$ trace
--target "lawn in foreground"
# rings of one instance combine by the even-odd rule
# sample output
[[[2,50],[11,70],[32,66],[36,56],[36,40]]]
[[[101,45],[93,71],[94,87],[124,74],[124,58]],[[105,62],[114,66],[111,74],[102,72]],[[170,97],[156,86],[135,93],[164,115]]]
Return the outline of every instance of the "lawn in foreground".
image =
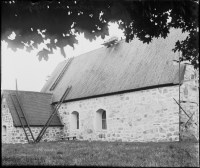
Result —
[[[94,142],[82,141],[62,141],[60,142],[44,142],[36,144],[2,144],[2,165],[66,165],[89,166],[134,166],[132,167],[141,166],[149,166],[157,167],[164,166],[177,167],[181,166],[195,167],[199,167],[199,143],[182,143],[178,142],[162,143],[144,143],[122,142],[100,142],[92,141]]]

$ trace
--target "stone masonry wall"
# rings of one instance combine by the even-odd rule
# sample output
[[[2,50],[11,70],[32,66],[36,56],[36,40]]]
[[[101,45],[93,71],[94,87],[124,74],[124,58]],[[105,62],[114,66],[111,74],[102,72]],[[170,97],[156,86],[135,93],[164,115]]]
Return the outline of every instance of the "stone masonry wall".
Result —
[[[90,139],[92,140],[115,141],[130,141],[134,142],[138,141],[142,142],[153,141],[179,141],[179,110],[178,106],[173,99],[174,98],[178,101],[178,86],[172,86],[170,87],[165,87],[134,92],[117,95],[95,98],[84,100],[72,102],[65,103],[60,107],[59,112],[61,119],[64,124],[64,136],[76,135],[79,140],[86,140]],[[107,122],[107,130],[97,131],[95,129],[95,119],[96,111],[100,109],[106,110]],[[79,121],[80,125],[78,130],[70,130],[70,116],[73,111],[79,112]]]
[[[10,112],[5,99],[4,98],[2,105],[2,128],[4,124],[5,125],[7,129],[6,137],[2,135],[2,143],[27,143],[28,141],[25,135],[24,131],[22,127],[14,127],[13,122],[13,120]],[[62,135],[62,128],[60,127],[49,127],[43,137],[41,141],[55,141],[61,137]],[[43,127],[31,127],[31,130],[33,134],[34,138],[36,138],[42,128]],[[31,136],[32,135],[28,134],[30,140],[32,140]]]
[[[186,140],[198,140],[199,138],[199,92],[197,87],[198,85],[198,83],[194,81],[185,81],[188,80],[194,80],[195,78],[195,72],[192,66],[187,66],[184,78],[185,83],[184,81],[182,85],[181,86],[181,101],[183,101],[181,104],[181,106],[184,110],[185,111],[181,110],[180,122],[181,132],[181,140],[185,141]],[[191,117],[191,120],[189,120],[189,117]],[[198,74],[196,74],[197,76],[198,79]]]

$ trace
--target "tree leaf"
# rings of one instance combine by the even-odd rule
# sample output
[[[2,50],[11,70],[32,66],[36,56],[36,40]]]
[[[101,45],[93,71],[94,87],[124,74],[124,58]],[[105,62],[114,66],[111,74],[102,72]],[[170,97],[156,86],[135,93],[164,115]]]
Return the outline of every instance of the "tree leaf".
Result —
[[[61,53],[66,59],[66,53],[65,55],[64,47],[62,47],[63,48],[60,48]]]
[[[44,48],[37,53],[37,55],[40,62],[42,59],[43,57],[45,61],[46,60],[47,61],[49,56],[47,55],[50,54],[50,51]]]

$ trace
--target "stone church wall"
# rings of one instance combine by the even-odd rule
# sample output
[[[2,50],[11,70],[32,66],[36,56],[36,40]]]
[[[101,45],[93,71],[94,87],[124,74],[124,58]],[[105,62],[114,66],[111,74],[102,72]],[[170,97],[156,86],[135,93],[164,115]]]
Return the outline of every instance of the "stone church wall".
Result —
[[[129,141],[134,142],[141,141],[139,142],[156,141],[179,141],[179,110],[178,106],[173,99],[174,98],[178,99],[178,86],[172,86],[170,87],[165,87],[153,89],[139,91],[128,93],[121,94],[78,101],[65,103],[62,105],[59,111],[62,120],[64,124],[64,136],[69,136],[76,135],[78,139],[83,140],[91,139],[92,140],[115,141]],[[95,130],[96,117],[96,113],[98,109],[102,109],[106,111],[107,119],[107,130],[99,131]],[[79,129],[75,130],[71,130],[70,125],[70,116],[73,111],[77,111],[79,114]]]
[[[13,120],[10,112],[5,99],[4,98],[2,105],[2,122],[1,120],[2,130],[4,125],[6,128],[6,134],[5,132],[3,136],[3,130],[1,131],[2,133],[2,143],[27,143],[28,141],[25,135],[24,131],[22,127],[14,127],[13,122]],[[43,137],[41,141],[55,141],[61,137],[62,133],[62,128],[58,127],[49,127]],[[33,134],[34,138],[36,138],[42,128],[43,127],[31,127],[31,130]],[[28,136],[31,141],[32,139],[30,133],[29,132]]]

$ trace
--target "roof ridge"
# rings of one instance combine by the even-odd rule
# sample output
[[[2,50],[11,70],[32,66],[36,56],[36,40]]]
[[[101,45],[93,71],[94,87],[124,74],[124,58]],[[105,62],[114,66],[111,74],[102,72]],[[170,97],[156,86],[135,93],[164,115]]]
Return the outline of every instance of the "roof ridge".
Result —
[[[84,53],[80,54],[79,55],[70,57],[58,63],[59,64],[60,63],[64,63],[62,62],[68,61],[66,60],[72,58],[76,59],[74,58],[82,56],[91,52],[93,52],[97,50],[103,49],[104,48],[108,48],[105,46],[101,46],[103,47],[97,48],[95,49]],[[121,39],[123,40],[119,40],[118,43],[121,42],[125,41],[125,39]],[[130,42],[131,42],[131,41],[130,40]]]

